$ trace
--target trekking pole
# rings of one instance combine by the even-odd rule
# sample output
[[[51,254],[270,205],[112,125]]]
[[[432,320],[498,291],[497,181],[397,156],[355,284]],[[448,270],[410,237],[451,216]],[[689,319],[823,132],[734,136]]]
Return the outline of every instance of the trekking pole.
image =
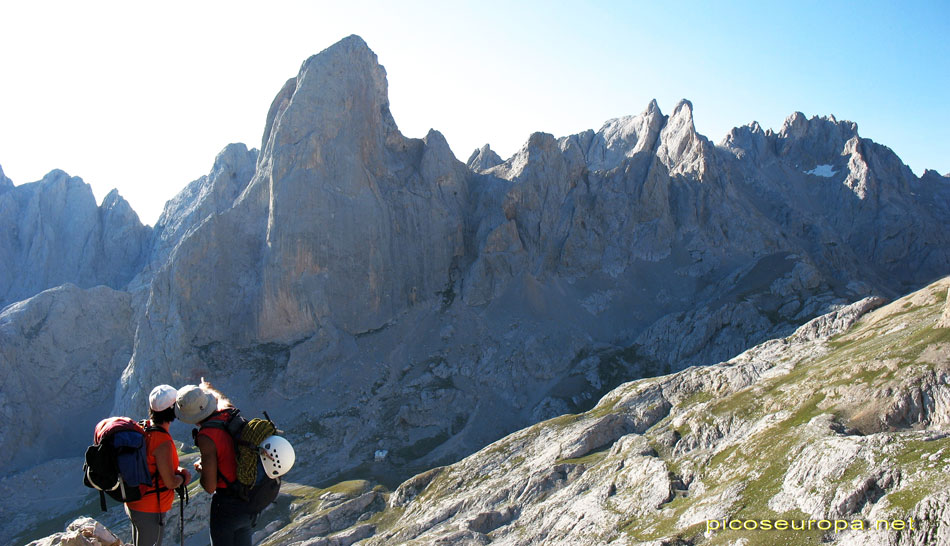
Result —
[[[189,499],[189,493],[187,488],[187,484],[183,483],[178,492],[179,496],[180,516],[180,520],[179,524],[180,530],[180,538],[181,546],[184,546],[184,505],[188,503]]]

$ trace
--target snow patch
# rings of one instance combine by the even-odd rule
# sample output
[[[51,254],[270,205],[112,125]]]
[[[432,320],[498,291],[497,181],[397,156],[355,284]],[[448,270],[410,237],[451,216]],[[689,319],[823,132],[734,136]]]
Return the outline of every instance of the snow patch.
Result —
[[[813,170],[808,171],[804,171],[805,174],[829,178],[834,176],[836,173],[831,165],[824,164],[816,166]]]

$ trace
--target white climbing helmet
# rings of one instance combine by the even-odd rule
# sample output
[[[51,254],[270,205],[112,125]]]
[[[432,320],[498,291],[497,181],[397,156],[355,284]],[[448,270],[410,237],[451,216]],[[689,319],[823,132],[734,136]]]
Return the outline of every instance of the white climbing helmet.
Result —
[[[260,457],[264,468],[269,478],[274,478],[282,476],[290,470],[295,461],[295,453],[293,447],[284,437],[273,435],[266,438],[259,444],[260,448]]]

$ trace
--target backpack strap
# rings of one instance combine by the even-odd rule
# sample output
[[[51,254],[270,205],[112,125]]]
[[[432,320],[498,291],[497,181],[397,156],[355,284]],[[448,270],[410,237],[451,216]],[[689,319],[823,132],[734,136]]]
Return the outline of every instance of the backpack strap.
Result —
[[[148,420],[139,421],[140,424],[146,432],[146,444],[152,432],[158,432],[167,435],[174,445],[174,440],[170,433],[160,426],[154,425]],[[156,463],[156,471],[152,476],[152,487],[153,485],[157,501],[160,508],[160,493],[168,491],[167,483],[165,487],[158,487],[158,481],[160,477]],[[151,491],[147,491],[146,494],[153,492]]]
[[[209,417],[199,424],[199,427],[192,429],[192,436],[196,444],[198,435],[205,429],[213,429],[222,430],[228,433],[233,442],[238,443],[235,437],[236,431],[232,430],[232,423],[239,423],[239,420],[235,419],[240,413],[237,408],[227,408],[229,409],[218,410],[212,413]],[[217,465],[217,478],[223,482],[226,490],[230,490],[235,482],[228,480],[223,474],[219,465]],[[227,419],[223,420],[216,417],[227,414]]]

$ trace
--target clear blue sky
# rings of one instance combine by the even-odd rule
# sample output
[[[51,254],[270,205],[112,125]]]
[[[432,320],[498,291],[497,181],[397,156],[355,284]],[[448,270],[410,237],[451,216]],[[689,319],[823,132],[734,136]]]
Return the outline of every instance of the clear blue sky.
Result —
[[[488,141],[504,158],[515,152],[533,130],[562,136],[601,126],[607,119],[640,112],[654,97],[667,114],[681,97],[693,101],[697,129],[717,143],[731,127],[755,121],[777,130],[792,111],[856,121],[861,135],[893,148],[919,176],[926,167],[950,173],[950,2],[474,2],[288,2],[266,2],[6,2],[0,11],[0,166],[16,184],[35,181],[55,167],[90,182],[99,200],[115,186],[147,223],[154,223],[167,199],[210,169],[216,153],[231,141],[259,147],[267,107],[285,80],[295,75],[302,61],[349,34],[361,34],[388,71],[392,112],[404,135],[421,138],[431,127],[442,131],[460,160]]]

